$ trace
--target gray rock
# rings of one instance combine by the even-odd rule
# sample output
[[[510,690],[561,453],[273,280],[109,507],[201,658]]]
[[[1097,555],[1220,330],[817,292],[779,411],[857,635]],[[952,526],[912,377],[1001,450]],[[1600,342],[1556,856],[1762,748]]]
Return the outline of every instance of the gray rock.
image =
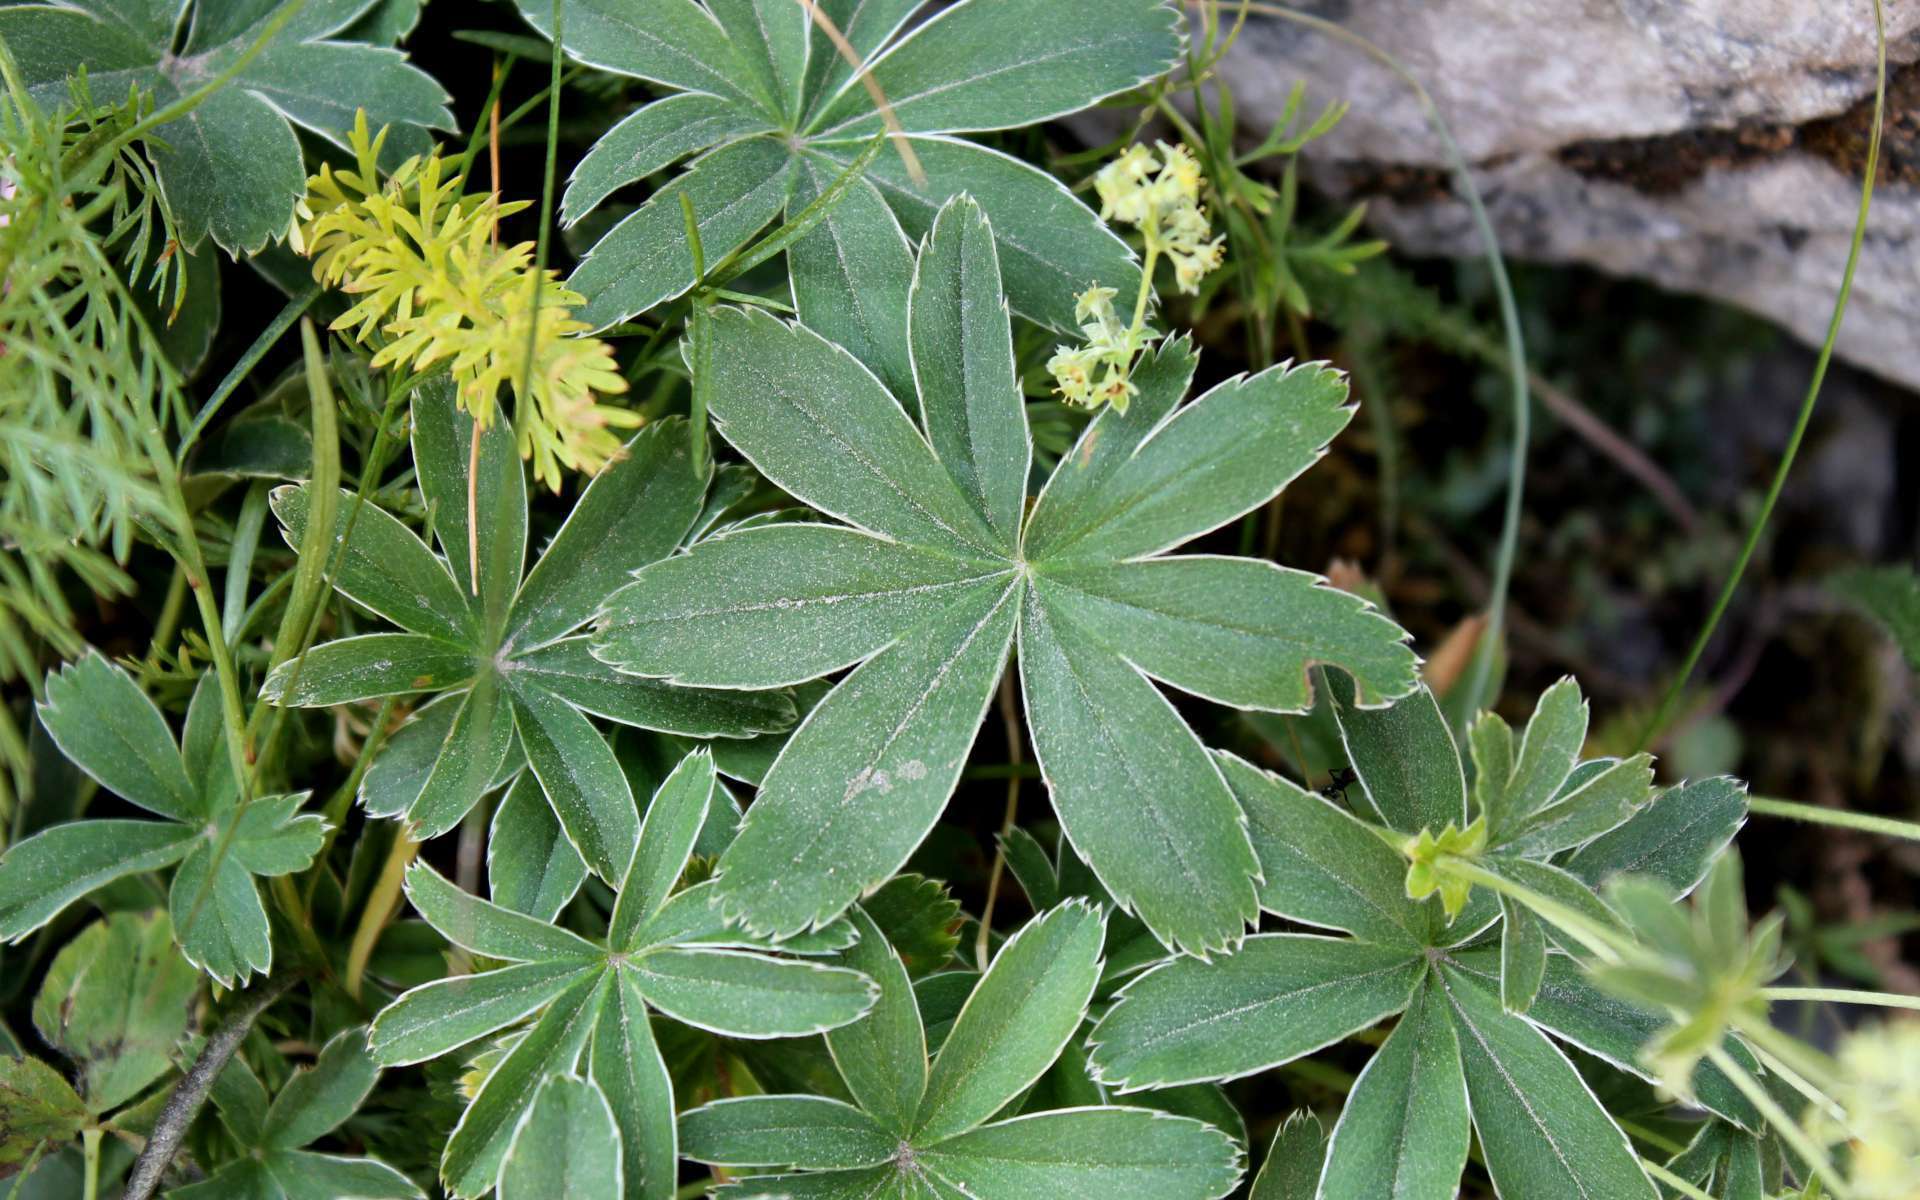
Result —
[[[1740,304],[1815,344],[1823,340],[1855,215],[1872,94],[1873,34],[1869,0],[1319,0],[1295,6],[1336,22],[1397,56],[1430,90],[1475,171],[1506,253],[1527,259],[1583,264]],[[1353,108],[1338,130],[1310,150],[1311,179],[1338,195],[1369,198],[1373,224],[1408,252],[1465,255],[1480,251],[1465,209],[1452,195],[1440,146],[1408,86],[1351,46],[1290,23],[1262,17],[1251,22],[1224,67],[1245,125],[1258,128],[1277,115],[1296,79],[1307,82],[1310,101],[1348,100]],[[1886,160],[1839,353],[1856,363],[1911,387],[1920,382],[1920,64],[1920,20],[1920,0],[1886,0],[1893,75]]]

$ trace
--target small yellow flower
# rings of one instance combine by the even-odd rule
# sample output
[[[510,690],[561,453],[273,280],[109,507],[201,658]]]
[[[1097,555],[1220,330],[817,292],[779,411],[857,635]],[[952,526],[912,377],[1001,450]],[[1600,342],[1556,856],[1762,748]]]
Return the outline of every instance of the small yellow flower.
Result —
[[[1859,1200],[1915,1200],[1920,1197],[1920,1020],[1904,1020],[1863,1028],[1848,1036],[1837,1053],[1841,1082],[1832,1092],[1845,1114],[1845,1125],[1817,1115],[1813,1121],[1818,1135],[1851,1141],[1851,1185]]]

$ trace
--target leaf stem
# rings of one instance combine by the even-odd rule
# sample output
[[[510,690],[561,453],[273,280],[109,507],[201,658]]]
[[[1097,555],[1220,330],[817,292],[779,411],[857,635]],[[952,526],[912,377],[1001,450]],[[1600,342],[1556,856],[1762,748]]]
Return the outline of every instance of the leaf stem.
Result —
[[[1644,1170],[1660,1182],[1692,1200],[1716,1200],[1712,1196],[1660,1164],[1641,1156],[1639,1161]]]
[[[419,845],[403,827],[397,831],[383,868],[369,896],[351,944],[342,982],[344,990],[357,1002],[360,998],[362,985],[367,966],[379,938],[398,904],[406,871],[417,856]]]
[[[82,1130],[84,1200],[97,1200],[100,1162],[100,1149],[103,1130],[96,1126]]]
[[[1754,813],[1821,824],[1920,842],[1920,824],[1881,816],[1764,797],[1754,797],[1749,799],[1749,810]]]
[[[1641,730],[1634,751],[1646,750],[1664,729],[1740,585],[1781,494],[1803,442],[1832,358],[1841,326],[1847,310],[1864,241],[1879,164],[1884,117],[1887,76],[1887,48],[1882,0],[1872,0],[1877,38],[1877,76],[1874,109],[1858,209],[1841,282],[1823,342],[1793,430],[1741,550],[1707,618],[1653,716]]]
[[[1013,672],[1008,670],[1002,672],[999,690],[999,703],[1007,744],[1010,770],[1007,776],[1005,811],[990,872],[986,897],[980,919],[976,947],[976,960],[983,974],[987,969],[990,959],[992,918],[1006,866],[1006,841],[1015,826],[1023,775],[1018,769],[1024,762],[1022,735],[1013,688]]]
[[[1920,996],[1852,989],[1809,987],[1768,987],[1760,993],[1769,1000],[1777,1002],[1805,1002],[1850,1004],[1905,1009],[1920,1011]]]
[[[146,1143],[134,1165],[124,1192],[125,1200],[153,1200],[163,1174],[204,1103],[217,1077],[243,1042],[257,1019],[299,979],[298,974],[290,973],[276,980],[264,980],[245,995],[247,1001],[221,1024],[208,1039],[192,1066],[168,1095]]]

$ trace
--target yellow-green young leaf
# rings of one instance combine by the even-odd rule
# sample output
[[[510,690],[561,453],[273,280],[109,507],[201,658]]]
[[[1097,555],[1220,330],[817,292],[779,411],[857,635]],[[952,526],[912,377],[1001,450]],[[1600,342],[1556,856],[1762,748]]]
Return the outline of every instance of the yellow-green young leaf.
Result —
[[[1242,1077],[1307,1055],[1405,1008],[1425,964],[1406,950],[1309,935],[1263,934],[1250,937],[1237,953],[1211,962],[1175,957],[1129,983],[1088,1037],[1096,1079],[1124,1090]]]
[[[1435,927],[1433,905],[1417,905],[1405,898],[1405,860],[1362,823],[1324,797],[1309,793],[1291,781],[1218,751],[1215,756],[1246,817],[1263,876],[1258,888],[1261,908],[1301,923],[1346,931],[1370,942],[1413,949],[1426,945]]]
[[[1163,1200],[1170,1197],[1212,1200],[1231,1194],[1241,1178],[1243,1164],[1238,1146],[1218,1128],[1200,1121],[1137,1108],[1087,1107],[1030,1114],[987,1125],[920,1151],[932,1174],[967,1196],[1005,1200],[1044,1196],[1089,1195],[1118,1200]]]
[[[833,1170],[877,1166],[892,1159],[902,1143],[897,1135],[882,1128],[869,1115],[852,1105],[824,1097],[800,1095],[764,1095],[722,1099],[686,1112],[680,1120],[685,1155],[697,1161],[723,1167],[789,1166],[805,1170]]]
[[[826,1034],[826,1044],[846,1086],[863,1110],[897,1137],[909,1134],[927,1082],[927,1046],[919,1007],[903,961],[872,918],[858,904],[848,911],[860,939],[836,959],[840,965],[867,975],[877,983],[878,997],[873,1008],[861,1019]]]
[[[474,1200],[495,1186],[514,1133],[532,1103],[537,1086],[550,1075],[565,1072],[577,1060],[592,1030],[605,993],[614,983],[609,972],[595,971],[576,978],[494,1068],[454,1129],[441,1156],[440,1175],[449,1192],[463,1200]]]
[[[1466,783],[1459,755],[1434,695],[1425,685],[1382,710],[1361,708],[1352,683],[1337,672],[1325,673],[1351,766],[1360,783],[1367,806],[1381,823],[1407,834],[1467,825]]]
[[[1294,1111],[1277,1130],[1258,1174],[1252,1184],[1251,1200],[1315,1200],[1328,1146],[1328,1133],[1311,1109]]]
[[[619,1131],[626,1200],[672,1200],[677,1188],[678,1144],[672,1080],[653,1036],[645,1001],[630,973],[621,972],[604,996],[589,1048],[590,1075],[607,1100]]]
[[[1657,1195],[1629,1142],[1568,1060],[1532,1025],[1503,1011],[1495,994],[1461,971],[1442,967],[1443,990],[1457,1029],[1472,1113],[1489,1174],[1503,1196],[1604,1197],[1608,1200],[1654,1200]]]
[[[1396,1200],[1451,1200],[1458,1192],[1470,1141],[1467,1093],[1458,1042],[1445,998],[1435,980],[1418,989],[1412,1004],[1356,1081],[1333,1132],[1317,1194],[1329,1200],[1348,1197],[1392,1197]]]
[[[33,1020],[43,1039],[79,1066],[79,1089],[91,1111],[102,1114],[122,1105],[173,1068],[172,1053],[191,1022],[199,985],[198,975],[174,948],[171,925],[163,912],[116,913],[87,927],[56,955],[34,1000]]]
[[[618,1200],[624,1193],[620,1134],[607,1099],[594,1084],[570,1074],[555,1074],[540,1085],[533,1102],[516,1129],[501,1168],[497,1193],[499,1200]]]
[[[55,1148],[75,1137],[90,1118],[86,1106],[63,1077],[53,1067],[35,1058],[0,1055],[0,1177],[14,1174],[28,1161],[47,1148]]]
[[[446,94],[434,80],[385,47],[335,39],[367,6],[363,4],[308,4],[289,13],[286,2],[234,4],[203,0],[183,16],[184,4],[88,5],[16,8],[0,12],[0,39],[11,47],[22,79],[44,106],[66,101],[68,76],[89,68],[101,95],[137,89],[165,108],[203,82],[199,72],[181,72],[179,63],[190,60],[210,72],[230,63],[240,68],[235,78],[186,114],[155,130],[151,156],[186,250],[207,236],[237,258],[285,235],[304,181],[301,150],[292,123],[339,141],[353,123],[355,107],[364,106],[371,121],[452,130]]]
[[[914,1144],[924,1145],[960,1134],[988,1119],[1044,1073],[1080,1025],[1099,976],[1099,961],[1106,925],[1104,913],[1083,901],[1071,900],[1035,919],[1004,944],[966,1002],[933,1063],[914,1123]]]
[[[802,323],[847,350],[870,368],[893,395],[904,398],[915,394],[908,342],[908,304],[916,264],[912,247],[875,184],[863,177],[826,211],[818,224],[787,248],[788,274],[796,313]],[[845,167],[814,151],[798,159],[789,211],[797,214],[816,201],[840,175]]]

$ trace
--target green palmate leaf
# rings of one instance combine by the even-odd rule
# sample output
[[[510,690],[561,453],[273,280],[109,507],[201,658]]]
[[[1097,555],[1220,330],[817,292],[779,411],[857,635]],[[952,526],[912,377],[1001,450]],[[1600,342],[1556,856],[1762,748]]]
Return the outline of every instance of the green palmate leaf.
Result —
[[[1277,1130],[1261,1168],[1252,1185],[1251,1200],[1315,1200],[1328,1146],[1328,1133],[1316,1115],[1309,1110],[1296,1110]]]
[[[810,26],[809,14],[804,8],[777,0],[708,0],[708,5],[731,40],[738,58],[756,83],[758,92],[770,102],[772,111],[797,118],[802,102]]]
[[[1490,839],[1502,840],[1514,826],[1547,805],[1558,793],[1574,767],[1587,733],[1588,707],[1576,683],[1569,677],[1558,682],[1542,694],[1520,744],[1506,789],[1496,803],[1487,808]]]
[[[95,652],[48,676],[38,714],[45,729],[68,759],[109,791],[160,816],[188,823],[207,815],[198,789],[189,779],[171,731],[158,709],[126,673]]]
[[[373,1024],[368,1038],[376,1060],[385,1067],[426,1061],[527,1018],[597,971],[577,961],[525,963],[481,974],[445,978],[410,990],[380,1013]]]
[[[587,874],[585,863],[570,843],[531,773],[519,776],[493,814],[488,841],[488,875],[490,896],[494,904],[550,922],[576,893]]]
[[[26,83],[43,105],[65,101],[67,77],[84,66],[97,96],[123,95],[132,87],[151,94],[157,107],[170,105],[231,68],[264,40],[264,48],[239,67],[237,75],[184,116],[157,129],[150,154],[187,250],[208,234],[232,254],[252,253],[285,234],[306,180],[301,149],[290,122],[335,140],[344,138],[360,105],[374,125],[403,124],[442,129],[454,128],[442,88],[392,50],[335,39],[368,6],[364,3],[309,3],[289,14],[287,3],[197,4],[183,17],[184,4],[126,5],[87,0],[57,7],[35,5],[0,11],[0,36],[10,47]],[[176,54],[176,27],[183,24],[187,34]]]
[[[1400,949],[1307,935],[1265,934],[1250,937],[1237,953],[1213,963],[1174,958],[1129,983],[1090,1035],[1092,1065],[1098,1079],[1123,1090],[1240,1077],[1301,1057],[1403,1009],[1421,976],[1424,961]]]
[[[500,1200],[614,1200],[623,1195],[621,1140],[607,1099],[593,1083],[568,1074],[557,1074],[541,1084],[533,1102],[514,1133],[501,1169],[497,1193]]]
[[[711,754],[697,750],[686,757],[659,787],[648,809],[636,852],[622,886],[609,928],[609,945],[631,947],[639,930],[657,914],[676,885],[706,821],[716,784]]]
[[[482,673],[469,690],[449,698],[456,705],[444,738],[435,743],[431,765],[403,810],[414,825],[413,836],[422,840],[443,834],[458,826],[480,796],[495,783],[515,746],[515,720],[512,703],[495,673]]]
[[[431,400],[413,406],[412,449],[420,491],[431,513],[434,535],[456,580],[490,639],[498,636],[523,574],[527,533],[527,496],[524,474],[511,425],[499,421],[479,436],[476,458],[474,419],[454,402],[455,384],[444,376],[426,385]]]
[[[1470,977],[1452,968],[1442,968],[1443,989],[1457,1029],[1473,1117],[1489,1172],[1502,1194],[1517,1196],[1559,1196],[1614,1200],[1652,1199],[1656,1194],[1627,1139],[1564,1056],[1530,1024],[1501,1010],[1497,996]]]
[[[1557,1038],[1650,1081],[1658,1082],[1658,1075],[1640,1062],[1640,1050],[1671,1023],[1666,1015],[1605,992],[1590,981],[1576,961],[1562,954],[1548,955],[1538,994],[1526,1014],[1529,1021]],[[1750,1130],[1760,1130],[1762,1118],[1726,1075],[1712,1064],[1702,1061],[1691,1077],[1696,1102],[1737,1125]],[[1455,956],[1458,969],[1489,985],[1491,966],[1480,951]],[[1759,1070],[1751,1052],[1730,1036],[1722,1043],[1729,1055],[1751,1071]]]
[[[56,955],[34,1000],[33,1020],[43,1039],[79,1066],[79,1089],[92,1113],[115,1110],[173,1068],[172,1053],[191,1023],[200,980],[173,947],[171,925],[164,914],[116,913],[88,927]]]
[[[769,687],[810,679],[861,660],[937,618],[959,597],[996,587],[1004,591],[1011,574],[1009,566],[949,556],[837,526],[784,523],[721,535],[700,543],[690,553],[651,565],[609,602],[594,652],[620,670],[642,675],[670,675],[725,687]],[[752,656],[738,653],[742,645],[756,647]]]
[[[707,1030],[747,1038],[796,1037],[820,1032],[852,1021],[873,1006],[874,984],[864,976],[842,969],[739,951],[669,948],[647,954],[629,966],[641,991],[654,1006],[681,1021]]]
[[[897,1136],[884,1129],[857,1107],[824,1097],[794,1096],[753,1096],[720,1100],[685,1113],[681,1120],[685,1154],[701,1162],[730,1167],[782,1166],[808,1170],[830,1170],[877,1166],[892,1159],[900,1143]]]
[[[262,695],[273,703],[291,706],[322,706],[378,697],[445,691],[466,686],[483,667],[468,647],[417,634],[373,633],[326,643],[278,667],[262,686]]]
[[[1582,845],[1624,823],[1651,795],[1653,769],[1650,755],[1640,754],[1623,761],[1605,764],[1584,781],[1515,825],[1499,845],[1505,851],[1532,857],[1543,857]]]
[[[702,91],[751,103],[763,98],[742,87],[744,64],[721,26],[693,0],[575,0],[565,13],[566,48],[573,57],[594,66],[686,91]],[[535,28],[550,36],[551,4],[528,0],[520,6],[523,15]]]
[[[620,972],[605,996],[594,1028],[589,1057],[591,1077],[606,1099],[619,1130],[624,1193],[627,1200],[670,1200],[676,1193],[678,1148],[672,1081],[652,1033],[644,999],[630,972]]]
[[[703,157],[618,224],[589,251],[567,283],[588,300],[575,316],[596,326],[610,325],[688,292],[697,282],[686,237],[681,197],[692,204],[706,261],[712,264],[741,247],[779,214],[790,192],[793,160],[784,144],[768,138],[752,137],[726,144]]]
[[[198,836],[195,830],[171,823],[119,820],[92,820],[54,826],[10,847],[0,858],[0,938],[15,942],[40,927],[73,902],[115,879],[171,865],[189,853]]]
[[[1258,910],[1252,877],[1259,868],[1241,816],[1210,755],[1168,701],[1132,667],[1097,644],[1077,621],[1058,612],[1047,590],[1030,588],[1021,623],[1021,676],[1035,752],[1049,782],[1064,831],[1119,903],[1137,912],[1163,942],[1204,951],[1230,948]]]
[[[872,369],[886,387],[898,397],[913,391],[907,315],[915,266],[914,251],[883,197],[871,181],[861,178],[825,213],[819,224],[788,248],[788,272],[795,310],[801,322],[847,350]],[[815,152],[798,161],[790,206],[795,213],[803,211],[834,183],[845,167]]]
[[[639,818],[629,786],[610,747],[583,713],[542,688],[516,683],[512,691],[514,728],[528,760],[567,836],[591,871],[608,881],[623,877],[638,841]]]
[[[473,613],[447,566],[420,538],[390,514],[370,503],[357,504],[353,493],[342,490],[337,506],[336,539],[344,543],[336,553],[335,586],[342,594],[406,630],[460,645],[478,645],[479,630]],[[304,537],[309,500],[305,484],[274,489],[271,500],[289,546],[297,550]]]
[[[942,883],[915,873],[898,874],[860,902],[905,964],[910,975],[918,976],[947,965],[958,945],[962,907]]]
[[[1405,860],[1363,824],[1326,799],[1230,755],[1217,754],[1220,767],[1247,819],[1263,877],[1258,890],[1261,907],[1293,921],[1346,931],[1381,945],[1417,949],[1426,945],[1434,924],[1433,905],[1417,905],[1405,899]]]
[[[1723,1200],[1766,1200],[1767,1194],[1763,1147],[1759,1138],[1718,1122],[1706,1122],[1689,1144],[1667,1163],[1669,1170]],[[1674,1194],[1664,1188],[1664,1194]]]
[[[0,1178],[16,1173],[22,1165],[48,1147],[57,1146],[74,1138],[91,1118],[86,1106],[62,1076],[53,1067],[35,1058],[0,1055]]]
[[[964,194],[980,204],[992,223],[1006,294],[1013,310],[1034,322],[1061,331],[1075,331],[1075,294],[1093,286],[1106,286],[1128,296],[1138,290],[1140,268],[1132,252],[1061,181],[1015,157],[964,139],[935,135],[909,135],[908,142],[925,175],[925,184],[916,180],[899,155],[888,150],[866,170],[909,238],[925,238],[946,202]],[[850,166],[865,145],[862,141],[822,145],[820,151],[836,170]]]
[[[1505,854],[1489,854],[1478,860],[1480,866],[1603,927],[1623,929],[1620,918],[1585,884],[1561,868]],[[1559,929],[1557,925],[1543,922],[1541,927],[1552,941],[1570,950],[1581,949],[1584,943]],[[1463,935],[1476,931],[1463,919],[1457,932]]]
[[[1154,554],[1195,538],[1265,503],[1321,457],[1327,444],[1352,418],[1344,375],[1320,364],[1279,367],[1222,382],[1157,425],[1125,457],[1106,470],[1096,493],[1057,516],[1046,511],[1054,501],[1045,493],[1036,505],[1026,540],[1026,554],[1035,561],[1114,561]],[[1363,678],[1360,704],[1377,705],[1393,693],[1378,693],[1375,682]],[[1082,437],[1081,448],[1097,437],[1098,421]],[[1411,685],[1411,662],[1406,663],[1400,691]]]
[[[1357,596],[1331,588],[1318,576],[1248,559],[1195,555],[1095,564],[1073,562],[1045,569],[1043,592],[1051,603],[1148,675],[1206,699],[1243,708],[1293,712],[1311,707],[1310,665],[1337,657],[1361,678],[1365,694],[1376,697],[1400,692],[1413,682],[1398,628]],[[1372,658],[1357,657],[1359,647],[1367,647]]]
[[[554,695],[585,712],[631,726],[692,737],[716,737],[735,741],[734,734],[745,731],[785,731],[794,722],[795,704],[785,691],[749,691],[689,688],[621,674],[593,657],[587,637],[569,637],[526,652],[509,663],[513,679]]]
[[[363,1026],[342,1031],[326,1044],[313,1067],[293,1075],[275,1098],[264,1119],[261,1144],[269,1149],[287,1150],[304,1147],[335,1129],[354,1113],[372,1089],[379,1072],[368,1053]]]
[[[452,943],[489,958],[521,963],[595,960],[603,955],[602,948],[548,922],[497,906],[461,890],[424,863],[416,863],[406,871],[405,892],[411,905]]]
[[[862,1019],[825,1034],[835,1064],[848,1089],[861,1108],[892,1135],[908,1135],[925,1091],[927,1076],[927,1045],[918,1004],[903,961],[863,908],[856,906],[848,914],[859,932],[859,940],[839,957],[839,964],[866,975],[877,983],[878,995],[873,1008]]]
[[[773,129],[766,117],[722,96],[693,92],[673,95],[640,108],[605,132],[573,170],[561,203],[562,222],[570,226],[623,186],[641,180],[693,154]]]
[[[951,602],[941,614],[849,675],[812,714],[770,772],[734,843],[722,858],[720,902],[725,911],[741,916],[748,928],[780,937],[818,925],[840,912],[867,884],[886,877],[899,867],[931,828],[952,791],[1012,644],[1016,615],[1012,588],[991,579]]]
[[[472,1200],[494,1187],[518,1124],[537,1087],[548,1075],[563,1073],[577,1059],[593,1029],[594,1019],[612,982],[608,976],[597,971],[578,978],[552,1001],[544,1014],[495,1067],[455,1127],[441,1156],[441,1177],[449,1191],[465,1200]]]
[[[1479,714],[1469,726],[1467,737],[1473,768],[1471,818],[1487,815],[1490,821],[1498,814],[1512,775],[1514,764],[1514,747],[1511,727],[1496,713],[1487,711]]]
[[[919,252],[908,309],[911,360],[922,425],[937,456],[980,514],[1007,545],[1018,539],[1032,454],[1024,401],[1016,374],[1007,306],[998,284],[1001,276],[991,228],[977,204],[964,196],[942,210]]]
[[[611,600],[592,652],[625,672],[694,686],[743,687],[795,682],[861,664],[817,705],[765,772],[751,816],[719,864],[721,909],[761,935],[787,936],[824,922],[901,867],[950,794],[1017,627],[1030,727],[1064,827],[1104,889],[1173,947],[1204,952],[1234,945],[1255,913],[1257,861],[1233,797],[1205,748],[1147,677],[1236,703],[1305,708],[1308,664],[1324,660],[1351,667],[1369,704],[1412,688],[1414,660],[1397,629],[1350,598],[1274,569],[1213,558],[1129,561],[1200,534],[1264,502],[1311,461],[1348,417],[1341,378],[1324,370],[1274,371],[1230,382],[1175,414],[1193,359],[1182,344],[1145,358],[1133,412],[1099,416],[1021,529],[1029,442],[994,277],[1007,255],[972,204],[958,199],[938,221],[917,263],[909,323],[915,396],[904,403],[841,348],[763,314],[723,311],[713,317],[715,424],[774,484],[854,529],[789,523],[741,528],[647,569]]]
[[[1503,895],[1500,901],[1502,920],[1499,973],[1500,993],[1503,1008],[1512,1013],[1525,1013],[1534,1001],[1547,966],[1547,943],[1545,930],[1540,919],[1531,910]]]
[[[917,1143],[950,1137],[980,1124],[1041,1076],[1079,1026],[1099,976],[1099,958],[1105,931],[1104,914],[1083,902],[1071,900],[1030,923],[1003,946],[968,999],[935,1060],[914,1122]]]
[[[922,1152],[928,1171],[964,1195],[1006,1200],[1036,1196],[1094,1195],[1122,1200],[1160,1200],[1167,1197],[1219,1198],[1232,1193],[1241,1176],[1240,1150],[1225,1134],[1204,1122],[1140,1109],[1114,1108],[1078,1108],[1032,1114],[992,1124],[947,1140]]]
[[[1367,807],[1379,822],[1404,833],[1414,834],[1429,828],[1437,832],[1448,826],[1464,827],[1467,823],[1466,786],[1460,758],[1443,715],[1430,690],[1424,686],[1385,710],[1369,711],[1355,706],[1355,690],[1349,681],[1336,674],[1328,677],[1334,708],[1351,765],[1360,782]]]
[[[885,54],[870,68],[902,126],[911,131],[959,131],[999,129],[1040,122],[1077,110],[1105,92],[1119,91],[1169,70],[1177,40],[1178,14],[1159,0],[1121,0],[1106,7],[1099,22],[1080,21],[1069,8],[1039,0],[976,0],[949,8]],[[854,87],[843,86],[839,100],[829,105],[810,123],[819,136],[833,138],[870,136],[882,127],[870,99]],[[1005,34],[1010,27],[1022,31],[1011,45]]]
[[[170,1200],[330,1200],[337,1197],[351,1197],[355,1200],[419,1200],[425,1194],[404,1175],[379,1160],[346,1158],[303,1151],[288,1151],[271,1155],[262,1161],[238,1160],[202,1183],[167,1192]]]
[[[1583,846],[1565,862],[1566,869],[1596,889],[1613,876],[1630,874],[1659,879],[1678,897],[1692,891],[1744,823],[1747,812],[1746,788],[1734,779],[1718,777],[1665,788],[1628,821]]]
[[[1327,1200],[1349,1197],[1392,1197],[1396,1200],[1449,1200],[1457,1194],[1470,1142],[1468,1100],[1458,1041],[1445,998],[1436,981],[1421,985],[1409,1009],[1357,1079],[1334,1130],[1317,1194]]]

